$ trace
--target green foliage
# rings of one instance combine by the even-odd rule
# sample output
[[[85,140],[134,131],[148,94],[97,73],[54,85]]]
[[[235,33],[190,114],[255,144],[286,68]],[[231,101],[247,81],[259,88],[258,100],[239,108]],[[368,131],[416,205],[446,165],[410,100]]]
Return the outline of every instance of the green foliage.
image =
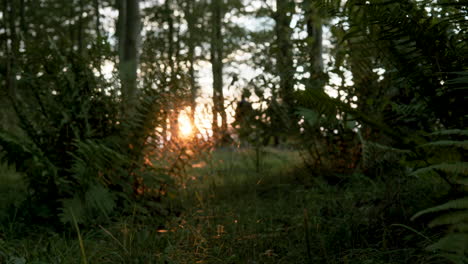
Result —
[[[412,219],[415,219],[425,214],[436,215],[429,223],[429,227],[433,227],[444,226],[448,227],[448,232],[436,242],[426,248],[430,251],[437,251],[440,256],[445,258],[454,263],[466,263],[468,260],[468,169],[468,163],[463,161],[462,157],[466,156],[466,141],[467,130],[442,130],[430,134],[433,137],[438,137],[435,141],[428,142],[419,146],[430,159],[428,166],[423,167],[413,172],[413,174],[422,177],[426,177],[431,174],[437,174],[444,178],[452,187],[452,199],[443,204],[423,210],[414,215]]]
[[[412,174],[417,175],[423,174],[434,171],[441,171],[445,173],[467,175],[468,173],[468,163],[466,162],[459,162],[455,163],[443,163],[432,165],[427,167],[421,168],[413,172]]]
[[[14,166],[8,164],[3,162],[4,163],[0,163],[0,223],[5,222],[8,217],[15,217],[20,209],[23,203],[27,198],[27,186],[24,180],[24,175],[17,172]],[[11,221],[14,219],[7,219]]]
[[[72,223],[76,221],[78,223],[88,223],[97,221],[96,216],[104,216],[108,218],[110,214],[115,207],[115,195],[108,190],[110,189],[97,185],[89,187],[84,194],[76,193],[74,197],[70,199],[66,199],[62,201],[62,213],[58,214],[62,223]]]
[[[434,177],[424,179],[413,177],[404,182],[397,179],[391,182],[370,179],[360,174],[351,175],[348,183],[333,187],[321,179],[305,177],[308,171],[303,169],[300,152],[274,148],[264,148],[262,173],[254,173],[255,150],[251,148],[215,149],[210,160],[205,160],[205,166],[195,167],[187,172],[195,178],[178,194],[185,209],[180,216],[167,219],[162,226],[152,218],[142,219],[131,215],[117,218],[111,223],[106,223],[92,230],[81,228],[82,243],[89,263],[193,263],[199,261],[210,263],[307,263],[311,261],[318,263],[406,263],[425,264],[429,262],[430,253],[419,250],[419,236],[405,229],[391,226],[396,221],[419,228],[405,220],[405,216],[431,204],[441,190],[438,179]],[[65,234],[47,233],[42,236],[32,233],[21,239],[11,239],[8,233],[0,251],[0,255],[23,258],[27,263],[37,261],[48,263],[80,263],[80,241],[73,232],[71,237]],[[430,232],[422,231],[429,238],[434,237]],[[307,235],[310,243],[306,245]],[[312,256],[307,256],[309,250]]]
[[[45,49],[47,59],[43,61],[32,61],[30,67],[25,70],[25,75],[37,76],[36,68],[45,68],[38,77],[18,81],[18,96],[21,100],[14,101],[16,113],[22,133],[14,136],[10,131],[0,130],[0,145],[5,153],[1,159],[15,166],[18,171],[24,174],[24,180],[28,190],[27,195],[28,203],[22,203],[20,212],[29,222],[34,220],[72,222],[71,211],[72,209],[78,223],[98,222],[110,219],[117,204],[124,206],[130,206],[136,198],[134,189],[138,188],[137,177],[146,172],[143,158],[147,150],[146,141],[154,132],[158,119],[153,113],[158,112],[159,102],[155,91],[141,90],[139,106],[131,120],[123,118],[120,102],[116,95],[118,89],[112,83],[95,74],[85,58],[76,54],[66,54],[56,46],[53,41],[49,39],[50,47]],[[157,184],[158,188],[162,188],[161,179]]]
[[[429,226],[448,226],[446,235],[427,249],[434,250],[455,263],[467,263],[466,198],[467,190],[466,186],[467,164],[465,160],[467,147],[466,128],[465,92],[468,82],[466,71],[468,66],[465,55],[468,49],[465,32],[467,28],[463,16],[467,11],[455,1],[438,2],[428,1],[347,1],[343,8],[336,7],[339,1],[322,1],[320,5],[339,17],[340,22],[331,27],[336,45],[332,50],[335,59],[332,72],[343,78],[345,68],[352,73],[353,85],[334,85],[338,92],[343,91],[347,95],[334,100],[316,92],[304,91],[298,97],[299,105],[307,109],[300,112],[308,125],[317,126],[323,115],[332,120],[338,114],[342,124],[346,124],[348,113],[360,125],[359,134],[362,150],[362,170],[371,167],[380,169],[380,175],[391,175],[390,170],[399,166],[400,175],[409,168],[415,176],[426,178],[437,176],[444,180],[451,189],[447,204],[422,211],[414,217],[424,214],[439,214]],[[322,122],[324,129],[335,129],[331,124]],[[352,107],[353,95],[357,98]]]
[[[307,151],[308,155],[306,161],[313,169],[322,170],[323,174],[336,174],[351,173],[357,168],[360,158],[360,149],[356,132],[358,124],[354,115],[359,113],[352,109],[348,104],[332,98],[324,92],[317,89],[308,89],[308,90],[296,92],[296,99],[298,103],[296,114],[300,116],[304,121],[298,139],[303,148]]]

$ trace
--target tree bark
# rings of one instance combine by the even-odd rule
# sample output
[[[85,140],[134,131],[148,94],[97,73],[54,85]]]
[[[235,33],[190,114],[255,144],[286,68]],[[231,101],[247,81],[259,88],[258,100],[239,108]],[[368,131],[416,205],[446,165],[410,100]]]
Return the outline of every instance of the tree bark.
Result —
[[[324,66],[322,56],[323,51],[322,38],[322,23],[319,16],[317,12],[314,8],[312,0],[304,0],[305,12],[305,17],[308,35],[307,40],[308,51],[309,61],[309,66],[310,80],[308,88],[312,88],[323,89],[325,82],[323,75]]]
[[[98,40],[100,44],[101,41],[101,37],[100,26],[100,23],[101,25],[100,18],[99,1],[100,0],[95,0],[93,1],[95,12],[95,16],[96,22],[95,20],[96,34]]]
[[[222,0],[213,0],[211,5],[212,11],[212,21],[211,44],[211,59],[213,79],[213,117],[212,128],[214,137],[219,139],[225,136],[227,132],[227,118],[224,105],[223,84],[223,48],[222,25],[223,12],[222,11]],[[218,117],[221,117],[221,128],[218,124]]]
[[[26,22],[25,13],[26,0],[20,0],[20,25],[23,35],[25,36],[27,32],[27,26]]]
[[[84,37],[83,31],[84,31],[83,19],[84,5],[83,0],[79,0],[79,7],[78,26],[78,54],[81,56],[83,56],[84,52],[84,41],[83,37]],[[72,5],[72,9],[74,8]]]
[[[191,118],[192,127],[196,130],[195,119],[196,104],[197,90],[195,72],[194,68],[195,58],[194,59],[195,53],[195,39],[196,19],[193,13],[194,12],[193,1],[189,0],[186,7],[185,12],[185,16],[187,21],[189,38],[188,41],[188,54],[189,70],[188,68],[189,74],[189,82],[191,94],[190,103],[191,107],[190,120]]]
[[[292,31],[290,27],[293,11],[294,13],[294,2],[290,0],[276,0],[277,10],[274,15],[275,24],[276,46],[277,50],[276,55],[277,62],[276,63],[276,67],[280,80],[280,87],[279,94],[283,101],[283,103],[289,114],[292,114],[292,109],[294,102],[293,94],[294,92],[294,70],[291,39]]]
[[[119,70],[121,82],[121,90],[124,115],[131,116],[135,109],[137,97],[137,79],[138,57],[138,47],[140,35],[140,23],[139,0],[118,0],[119,17],[118,19],[117,32],[119,44]]]
[[[174,19],[172,13],[171,0],[166,0],[164,4],[165,8],[167,23],[168,23],[167,42],[168,45],[167,56],[170,72],[170,81],[169,85],[171,90],[169,96],[174,99],[178,92],[177,89],[178,89],[176,75],[176,67],[177,47],[177,43],[174,42],[174,37],[175,33],[174,26]],[[179,103],[175,100],[170,100],[167,110],[169,114],[169,118],[171,137],[173,139],[177,137],[179,132],[178,115],[179,117]]]
[[[17,96],[16,87],[17,86],[16,79],[17,72],[16,65],[16,61],[19,45],[17,34],[16,26],[16,6],[14,1],[6,1],[7,3],[10,2],[10,3],[6,5],[4,16],[8,13],[9,36],[10,44],[9,48],[7,43],[7,47],[7,89],[13,105],[16,106],[17,104],[16,100]]]

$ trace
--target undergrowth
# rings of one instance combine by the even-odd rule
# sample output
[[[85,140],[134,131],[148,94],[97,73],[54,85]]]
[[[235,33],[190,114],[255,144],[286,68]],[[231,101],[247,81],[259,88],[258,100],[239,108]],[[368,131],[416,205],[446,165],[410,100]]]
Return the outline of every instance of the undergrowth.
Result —
[[[90,263],[385,263],[433,263],[431,253],[422,249],[437,240],[441,230],[426,229],[421,221],[411,222],[410,218],[417,212],[439,202],[448,190],[440,178],[395,177],[391,180],[371,179],[360,174],[347,175],[347,180],[335,185],[328,184],[325,180],[302,167],[302,160],[298,152],[266,148],[262,149],[262,159],[260,171],[256,173],[255,150],[233,148],[216,150],[209,159],[195,161],[187,172],[190,177],[186,187],[179,190],[173,202],[183,207],[181,214],[170,218],[163,225],[158,219],[136,217],[132,214],[114,218],[110,224],[93,226],[81,226],[82,249],[76,232],[71,227],[67,233],[59,233],[47,228],[38,229],[15,226],[13,221],[9,226],[3,225],[0,230],[0,263],[82,263],[84,258]]]

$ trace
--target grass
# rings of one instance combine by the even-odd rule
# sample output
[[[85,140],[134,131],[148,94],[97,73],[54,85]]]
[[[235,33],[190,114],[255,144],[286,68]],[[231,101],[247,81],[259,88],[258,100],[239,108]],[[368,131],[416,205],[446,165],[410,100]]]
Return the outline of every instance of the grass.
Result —
[[[215,151],[209,160],[200,161],[188,173],[190,177],[186,188],[180,190],[174,201],[182,205],[182,214],[171,217],[162,225],[159,221],[135,216],[128,216],[117,218],[106,226],[80,228],[78,234],[71,226],[69,233],[56,233],[50,229],[10,225],[0,227],[0,263],[105,263],[326,263],[376,263],[429,263],[431,255],[420,249],[431,242],[410,229],[421,231],[431,239],[435,235],[427,232],[420,224],[407,220],[417,211],[430,206],[443,192],[437,186],[436,179],[425,179],[398,177],[388,180],[371,179],[358,174],[345,176],[347,181],[334,186],[302,167],[302,160],[298,152],[268,148],[262,150],[260,163],[255,160],[255,151],[250,149],[223,149]]]

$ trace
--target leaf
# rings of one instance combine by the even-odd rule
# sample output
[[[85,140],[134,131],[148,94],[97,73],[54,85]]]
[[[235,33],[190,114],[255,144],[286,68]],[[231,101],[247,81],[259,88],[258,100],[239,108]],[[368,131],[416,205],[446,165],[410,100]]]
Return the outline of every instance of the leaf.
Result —
[[[449,130],[442,130],[431,133],[430,135],[455,135],[464,136],[468,136],[468,130],[456,129],[451,129]]]
[[[442,251],[455,253],[458,255],[463,256],[468,249],[468,234],[462,233],[450,233],[452,234],[448,234],[435,243],[428,246],[428,247],[425,248],[430,251],[442,250]]]
[[[455,179],[455,182],[462,185],[468,186],[468,178],[458,178],[460,179]]]
[[[429,147],[452,147],[459,148],[468,149],[468,140],[463,141],[447,140],[438,140],[440,141],[436,141],[424,144],[419,146],[420,148]]]
[[[109,191],[109,190],[101,185],[93,185],[86,191],[85,196],[86,205],[91,209],[96,209],[106,217],[110,214],[115,207],[115,198]]]
[[[468,263],[468,258],[464,256],[455,254],[447,253],[441,253],[436,255],[441,256],[439,257],[444,258],[455,264],[464,264]]]
[[[26,263],[26,259],[23,257],[18,257],[14,256],[16,257],[10,257],[7,263],[10,264],[24,264]]]
[[[468,174],[468,162],[456,162],[454,163],[445,163],[437,164],[422,168],[416,170],[411,173],[411,175],[417,175],[429,173],[433,171],[438,170],[449,173],[457,174],[461,174],[465,175]]]
[[[303,116],[305,121],[312,127],[319,123],[319,114],[315,111],[307,108],[299,107],[296,113]]]
[[[455,209],[468,209],[468,197],[464,197],[464,198],[453,200],[441,205],[426,209],[419,212],[412,217],[411,220],[413,220],[424,214],[442,211],[444,210]]]
[[[468,223],[468,210],[462,210],[464,211],[459,211],[446,213],[438,217],[437,217],[429,223],[429,227],[433,228],[432,227],[444,225],[453,225],[464,222]]]
[[[83,203],[77,194],[71,199],[66,199],[62,200],[62,208],[60,209],[62,212],[58,214],[62,223],[72,223],[75,221],[79,224],[84,223],[86,219],[85,212],[85,208]]]

